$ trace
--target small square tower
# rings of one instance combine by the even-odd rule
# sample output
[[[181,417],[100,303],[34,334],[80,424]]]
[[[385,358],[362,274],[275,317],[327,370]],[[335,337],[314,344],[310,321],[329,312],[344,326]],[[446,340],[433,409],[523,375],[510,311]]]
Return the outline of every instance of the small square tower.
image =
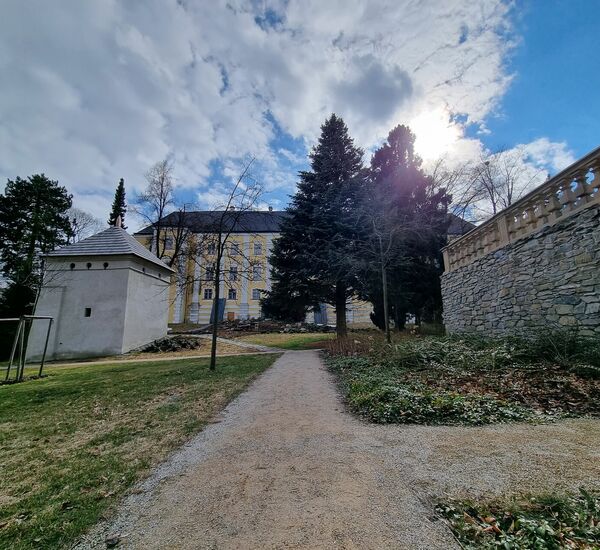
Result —
[[[170,278],[174,271],[121,228],[112,227],[79,242],[56,250],[45,256],[46,266],[43,285],[35,309],[35,315],[52,316],[54,321],[48,344],[47,356],[48,360],[80,358],[121,354],[167,335]],[[27,354],[28,361],[41,358],[45,341],[46,326],[43,321],[34,321],[29,339]]]

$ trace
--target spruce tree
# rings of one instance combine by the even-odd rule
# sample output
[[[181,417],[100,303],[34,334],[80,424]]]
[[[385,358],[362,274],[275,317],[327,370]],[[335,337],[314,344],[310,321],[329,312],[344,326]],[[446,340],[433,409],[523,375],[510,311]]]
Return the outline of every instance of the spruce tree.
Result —
[[[330,303],[336,307],[337,336],[346,336],[346,302],[354,293],[357,286],[355,252],[356,232],[362,230],[357,226],[354,205],[367,176],[362,163],[363,152],[354,143],[343,120],[333,113],[321,127],[321,133],[318,143],[309,154],[311,171],[301,172],[297,191],[287,210],[288,216],[282,224],[280,238],[276,241],[271,258],[273,287],[272,293],[265,301],[265,310],[270,311],[277,307],[285,307],[284,296],[288,296],[296,317],[300,308],[306,311],[322,302]],[[279,317],[286,315],[284,310]]]
[[[125,200],[126,195],[124,185],[124,179],[121,178],[116,189],[110,215],[107,223],[111,226],[115,226],[117,218],[120,216],[121,220],[121,226],[124,230],[128,228],[124,225],[125,220],[125,215],[127,210],[127,206]]]

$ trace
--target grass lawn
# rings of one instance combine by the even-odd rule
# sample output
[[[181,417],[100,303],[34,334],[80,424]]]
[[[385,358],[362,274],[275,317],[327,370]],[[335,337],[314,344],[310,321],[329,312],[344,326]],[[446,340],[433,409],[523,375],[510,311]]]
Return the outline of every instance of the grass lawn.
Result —
[[[2,469],[0,480],[0,548],[51,548],[67,546],[102,517],[129,488],[172,450],[198,431],[219,410],[274,361],[277,354],[219,358],[216,372],[210,373],[206,359],[72,367],[48,369],[48,377],[19,384],[0,386],[0,465]]]
[[[242,336],[235,339],[248,343],[274,347],[290,350],[296,350],[315,349],[323,347],[330,340],[335,338],[335,333],[267,333],[265,334],[259,334]]]

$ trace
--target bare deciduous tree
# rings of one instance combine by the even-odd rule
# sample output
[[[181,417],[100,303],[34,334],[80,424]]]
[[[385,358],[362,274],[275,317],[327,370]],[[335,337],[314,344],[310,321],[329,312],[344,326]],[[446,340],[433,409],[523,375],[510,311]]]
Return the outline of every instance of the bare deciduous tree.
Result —
[[[502,148],[493,153],[481,157],[479,161],[471,170],[474,192],[475,190],[478,206],[483,216],[492,216],[506,208],[544,180],[545,171],[525,163],[527,152],[521,147],[510,149]]]
[[[255,206],[262,192],[262,188],[255,179],[250,176],[249,171],[255,159],[253,157],[245,166],[237,179],[229,191],[222,211],[215,220],[211,232],[214,236],[215,251],[213,313],[212,336],[210,370],[214,370],[216,366],[216,351],[219,317],[218,313],[220,302],[220,287],[221,279],[224,275],[223,270],[223,262],[232,232],[238,225],[243,213],[252,210]]]
[[[444,159],[439,160],[430,172],[432,178],[437,186],[446,188],[452,197],[450,211],[464,219],[474,222],[480,222],[496,214],[509,206],[546,179],[547,173],[542,169],[527,161],[529,155],[524,147],[519,147],[512,149],[501,148],[492,153],[483,153],[477,161],[465,162],[449,168]]]
[[[153,251],[161,260],[165,255],[167,244],[167,237],[164,227],[164,218],[174,206],[173,177],[173,162],[167,158],[152,166],[145,176],[147,183],[146,189],[134,199],[133,211],[152,225],[154,230],[153,241]],[[173,262],[177,260],[170,258]]]
[[[72,231],[69,239],[71,243],[77,242],[103,230],[107,227],[100,219],[85,211],[75,207],[73,207],[68,210],[67,214],[71,222],[71,227]]]
[[[261,187],[249,172],[254,160],[249,160],[238,177],[224,194],[224,203],[218,207],[213,218],[200,227],[190,228],[188,221],[189,204],[176,208],[173,190],[173,164],[166,159],[155,164],[146,175],[147,187],[135,200],[134,211],[153,226],[152,251],[178,273],[175,299],[193,293],[201,292],[203,282],[210,281],[214,287],[212,312],[212,339],[210,369],[215,370],[221,283],[234,283],[240,278],[253,277],[256,261],[240,250],[236,250],[236,256],[243,264],[240,269],[235,268],[235,279],[227,280],[225,261],[228,254],[232,232],[241,228],[241,219],[244,213],[254,209],[262,191]],[[229,265],[232,277],[234,272]]]

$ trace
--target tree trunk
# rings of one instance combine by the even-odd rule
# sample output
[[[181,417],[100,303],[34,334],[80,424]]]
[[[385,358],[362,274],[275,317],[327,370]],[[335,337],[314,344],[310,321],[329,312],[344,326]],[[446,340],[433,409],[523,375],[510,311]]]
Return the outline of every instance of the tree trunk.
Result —
[[[346,312],[346,287],[343,283],[339,282],[336,284],[335,295],[336,321],[336,334],[338,338],[345,338],[347,335]]]
[[[382,261],[381,267],[382,275],[383,301],[384,316],[385,330],[386,342],[391,344],[390,323],[388,301],[387,276],[387,271],[385,266]]]
[[[406,323],[406,311],[400,308],[398,304],[396,304],[394,309],[395,319],[395,325],[396,331],[400,332],[405,329]]]
[[[212,335],[211,344],[210,370],[214,371],[216,368],[216,359],[217,337],[219,321],[218,317],[219,311],[220,287],[220,275],[221,255],[221,251],[218,249],[217,259],[216,260],[213,279],[214,279],[214,290],[213,313]],[[219,249],[221,246],[221,236],[219,233]]]

